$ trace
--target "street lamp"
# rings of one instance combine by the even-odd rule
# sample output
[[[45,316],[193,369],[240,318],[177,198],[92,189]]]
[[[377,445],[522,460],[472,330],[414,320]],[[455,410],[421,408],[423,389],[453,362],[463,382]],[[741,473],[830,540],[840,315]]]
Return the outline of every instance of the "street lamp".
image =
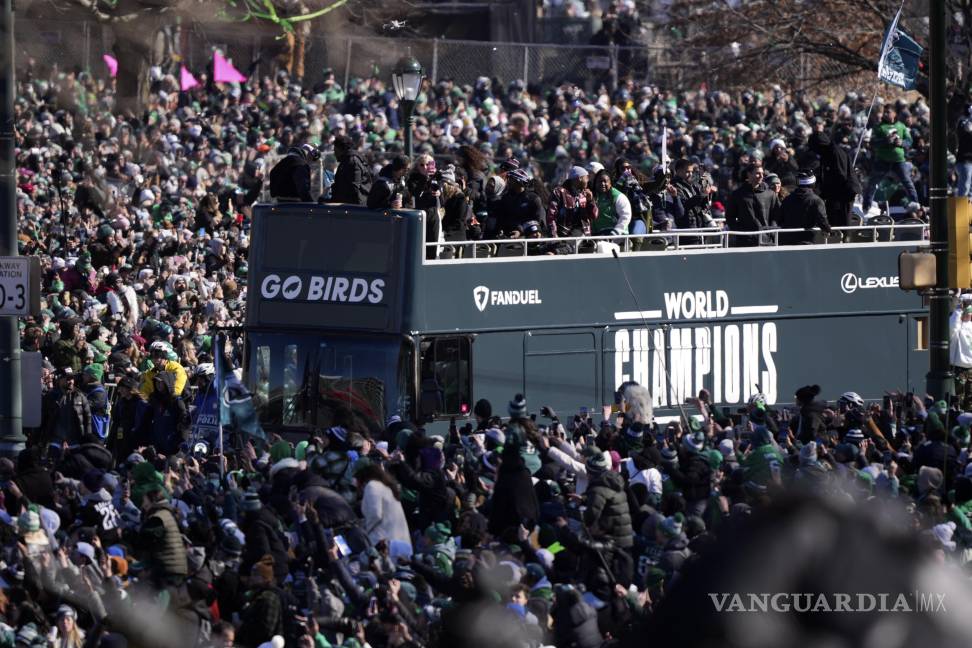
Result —
[[[412,127],[413,123],[412,112],[422,84],[424,72],[419,62],[410,56],[400,59],[392,75],[394,88],[402,110],[403,122],[405,126],[405,145],[407,154],[410,160],[413,156],[412,133]]]

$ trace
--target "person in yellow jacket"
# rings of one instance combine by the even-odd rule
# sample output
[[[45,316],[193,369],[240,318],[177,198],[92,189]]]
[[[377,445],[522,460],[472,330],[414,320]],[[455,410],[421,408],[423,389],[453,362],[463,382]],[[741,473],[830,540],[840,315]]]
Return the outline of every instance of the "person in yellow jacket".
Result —
[[[182,395],[188,379],[185,369],[176,361],[170,359],[171,346],[161,341],[156,341],[151,344],[150,348],[153,367],[144,373],[140,391],[145,395],[146,399],[150,397],[154,389],[153,382],[154,377],[163,372],[171,372],[175,374],[174,389],[174,396],[178,397]]]

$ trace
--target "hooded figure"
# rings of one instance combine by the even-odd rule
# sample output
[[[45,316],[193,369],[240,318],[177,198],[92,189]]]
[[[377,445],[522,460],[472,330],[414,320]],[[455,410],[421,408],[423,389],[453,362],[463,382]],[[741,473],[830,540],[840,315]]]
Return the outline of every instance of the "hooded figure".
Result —
[[[630,548],[633,544],[633,530],[624,481],[620,474],[612,471],[603,453],[597,453],[587,461],[587,470],[591,480],[585,496],[586,509],[584,513],[584,522],[590,528],[599,530],[601,534],[610,538],[617,547]]]
[[[539,507],[530,472],[519,452],[519,448],[516,443],[508,442],[504,448],[493,494],[489,518],[488,531],[495,536],[499,536],[510,528],[514,529],[525,522],[535,522],[539,520]]]
[[[825,204],[827,219],[831,225],[837,227],[850,225],[849,220],[855,196],[862,191],[860,182],[853,168],[847,151],[833,141],[829,133],[820,132],[812,134],[809,141],[810,149],[820,157],[818,190]]]

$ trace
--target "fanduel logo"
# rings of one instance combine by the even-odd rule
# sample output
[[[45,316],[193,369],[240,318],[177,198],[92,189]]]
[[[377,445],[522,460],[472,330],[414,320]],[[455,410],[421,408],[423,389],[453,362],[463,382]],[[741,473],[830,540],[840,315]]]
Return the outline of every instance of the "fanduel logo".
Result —
[[[482,313],[488,305],[500,306],[513,305],[536,304],[543,304],[539,294],[539,290],[505,290],[499,291],[491,290],[485,286],[481,285],[473,288],[473,297],[476,308]]]
[[[384,279],[367,280],[362,278],[354,278],[339,276],[311,276],[304,279],[299,276],[293,275],[282,277],[276,274],[269,274],[262,280],[260,290],[262,298],[272,300],[280,298],[290,301],[296,300],[313,301],[355,303],[367,302],[373,304],[380,304],[384,298]]]
[[[891,288],[899,286],[899,279],[897,276],[875,277],[859,277],[852,273],[847,273],[842,276],[840,284],[843,291],[849,295],[860,289]]]

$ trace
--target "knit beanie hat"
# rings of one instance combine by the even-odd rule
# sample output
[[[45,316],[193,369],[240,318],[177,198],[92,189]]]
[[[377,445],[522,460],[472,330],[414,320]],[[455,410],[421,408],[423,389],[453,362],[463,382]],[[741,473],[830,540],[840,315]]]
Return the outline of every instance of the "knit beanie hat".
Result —
[[[498,428],[493,427],[488,429],[485,433],[485,439],[496,445],[494,446],[500,447],[504,445],[506,441],[506,437],[503,431]]]
[[[705,442],[705,436],[703,432],[699,431],[695,431],[682,437],[683,445],[689,453],[698,453],[703,450]]]
[[[713,449],[709,449],[702,453],[707,460],[710,466],[714,470],[720,467],[723,461],[723,455],[719,450]]]
[[[586,467],[589,475],[595,475],[606,471],[610,469],[610,464],[608,459],[603,452],[598,451],[591,455],[586,461]]]
[[[734,457],[735,453],[734,444],[732,440],[727,438],[720,441],[718,448],[723,456],[727,461],[730,457]]]
[[[261,557],[261,559],[253,565],[250,576],[260,578],[263,582],[274,583],[274,559],[270,554],[266,554]]]
[[[425,532],[425,536],[431,544],[436,545],[444,543],[451,535],[451,528],[449,524],[444,522],[435,523],[426,528]]]
[[[800,451],[800,464],[805,465],[818,461],[817,445],[815,441],[811,441],[803,446]]]
[[[683,524],[685,519],[683,514],[679,512],[672,515],[674,516],[667,517],[662,521],[659,527],[663,534],[669,538],[674,538],[680,536],[683,530]]]
[[[509,416],[512,418],[526,418],[528,413],[527,410],[526,398],[521,394],[516,394],[513,399],[509,403],[508,408]]]
[[[490,402],[485,399],[481,399],[474,404],[473,414],[483,419],[489,419],[492,415],[492,407]]]
[[[39,531],[41,526],[40,516],[35,507],[32,507],[21,514],[18,519],[18,529],[23,533],[29,533]]]
[[[259,511],[262,507],[262,503],[257,492],[252,489],[250,489],[245,492],[241,506],[242,510],[247,511]]]
[[[156,471],[154,465],[148,462],[143,462],[135,465],[131,472],[134,485],[132,489],[132,500],[137,506],[141,504],[143,497],[147,494],[162,490],[164,492],[164,477],[160,472]]]

